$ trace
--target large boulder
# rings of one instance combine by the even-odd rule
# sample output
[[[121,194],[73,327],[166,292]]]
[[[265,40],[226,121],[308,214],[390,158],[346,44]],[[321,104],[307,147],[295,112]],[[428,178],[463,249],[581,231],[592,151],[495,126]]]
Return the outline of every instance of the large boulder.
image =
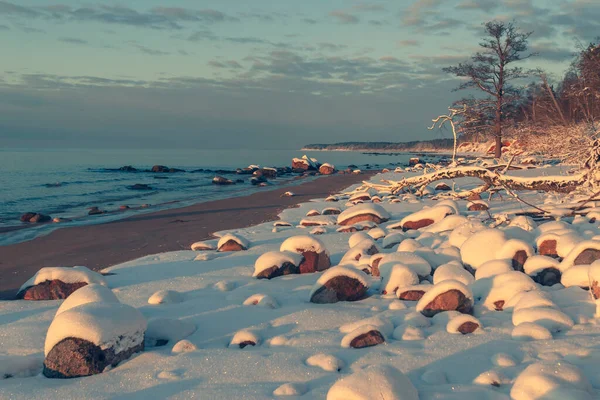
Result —
[[[48,330],[45,343],[45,357],[43,369],[44,376],[51,378],[71,378],[87,376],[102,373],[108,367],[114,367],[134,354],[144,349],[144,335],[146,328],[146,320],[138,310],[128,305],[117,303],[92,302],[69,309],[57,315],[52,322]]]
[[[89,284],[94,283],[106,286],[106,281],[102,275],[87,268],[82,266],[76,266],[74,267],[45,267],[41,269],[31,278],[21,286],[16,296],[17,299],[30,300],[52,300],[65,299],[75,291],[80,288]]]
[[[336,167],[331,164],[327,163],[323,163],[319,168],[319,173],[323,175],[330,175],[335,173],[336,172],[335,168]]]
[[[313,236],[307,235],[301,235],[299,236],[294,236],[287,239],[281,244],[280,249],[281,252],[292,252],[302,255],[303,260],[298,267],[301,274],[302,273],[311,273],[328,269],[331,265],[329,254],[322,241]]]
[[[321,276],[313,288],[310,295],[310,302],[322,304],[325,303],[335,303],[341,301],[356,301],[364,299],[367,295],[368,287],[369,289],[368,277],[365,273],[355,268],[342,266],[337,266],[330,269]]]

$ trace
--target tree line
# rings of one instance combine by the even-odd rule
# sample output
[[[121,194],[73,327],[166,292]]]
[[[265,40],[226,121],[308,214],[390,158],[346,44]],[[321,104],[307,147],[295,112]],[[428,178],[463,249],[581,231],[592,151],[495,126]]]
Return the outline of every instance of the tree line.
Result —
[[[518,65],[524,60],[538,55],[529,51],[529,40],[533,32],[524,32],[512,22],[491,21],[484,24],[484,36],[479,44],[480,50],[471,56],[467,62],[445,68],[444,71],[460,78],[461,83],[456,90],[470,90],[469,95],[455,102],[450,108],[452,121],[463,141],[479,141],[486,138],[493,138],[495,142],[495,158],[502,157],[503,137],[510,136],[526,143],[528,149],[567,159],[588,146],[598,132],[596,124],[600,116],[600,44],[598,39],[591,43],[577,45],[572,63],[562,79],[553,82],[543,69],[526,70]]]

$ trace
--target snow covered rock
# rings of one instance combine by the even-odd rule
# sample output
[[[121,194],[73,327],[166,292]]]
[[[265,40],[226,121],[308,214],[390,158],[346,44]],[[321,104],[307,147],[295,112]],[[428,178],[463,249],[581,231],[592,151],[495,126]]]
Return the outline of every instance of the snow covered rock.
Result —
[[[509,272],[514,271],[512,265],[512,261],[507,259],[495,259],[486,262],[479,266],[475,272],[475,279],[478,280],[488,278],[505,273]]]
[[[437,314],[444,311],[458,311],[466,314],[470,314],[474,303],[473,296],[470,289],[461,282],[453,280],[447,280],[432,286],[430,290],[426,292],[416,305],[416,310],[420,312],[427,317],[432,317]]]
[[[524,341],[533,340],[552,340],[552,333],[546,328],[536,323],[528,322],[523,322],[514,328],[512,332],[512,338],[516,340]]]
[[[314,209],[311,210],[310,210],[306,213],[306,217],[310,217],[317,216],[321,215],[321,214],[318,210]]]
[[[507,259],[511,260],[513,269],[519,271],[523,271],[524,265],[528,258],[535,254],[534,250],[529,244],[522,240],[516,239],[508,239],[496,254],[496,259]]]
[[[518,326],[524,323],[534,323],[542,326],[552,332],[560,332],[570,329],[574,324],[573,320],[567,315],[561,311],[554,308],[546,307],[528,307],[530,308],[520,309],[514,312],[512,316],[513,325]]]
[[[344,368],[345,364],[341,359],[329,354],[319,353],[309,357],[306,361],[306,365],[318,367],[326,371],[331,372],[340,372]]]
[[[31,278],[21,286],[16,296],[17,299],[32,300],[55,300],[67,298],[71,293],[84,286],[94,283],[106,286],[107,284],[103,276],[82,266],[76,266],[74,267],[46,267],[42,268]]]
[[[312,235],[321,235],[327,233],[327,230],[321,226],[319,226],[314,228],[308,232]]]
[[[386,236],[387,234],[387,232],[383,229],[379,227],[375,227],[377,228],[370,229],[367,234],[375,240],[378,240]]]
[[[401,243],[404,239],[404,235],[398,232],[394,232],[396,233],[391,233],[385,236],[382,243],[382,247],[386,249],[392,248],[394,246]]]
[[[536,282],[544,286],[552,286],[561,281],[560,263],[554,258],[542,255],[535,255],[528,258],[524,265],[524,272],[530,276]]]
[[[334,216],[314,215],[316,216],[311,216],[304,218],[300,221],[300,225],[305,227],[322,226],[330,226],[336,224],[336,220]]]
[[[300,266],[304,259],[302,255],[295,252],[285,251],[270,251],[262,254],[255,262],[253,277],[260,279],[271,279],[279,276],[291,274],[300,274]]]
[[[576,265],[569,268],[562,274],[561,279],[561,284],[566,287],[579,287],[585,290],[588,290],[590,286],[590,279],[589,275],[590,265]]]
[[[470,211],[485,211],[490,209],[489,204],[482,200],[472,200],[474,201],[469,201],[467,205],[467,210]]]
[[[374,327],[385,336],[388,336],[392,334],[394,326],[390,319],[382,315],[379,315],[363,319],[356,321],[347,323],[339,327],[340,332],[345,333],[350,333],[363,326],[369,325]]]
[[[381,259],[379,263],[379,269],[381,270],[386,264],[401,264],[406,266],[413,270],[421,278],[427,277],[431,272],[431,265],[422,257],[415,253],[403,251],[397,251],[399,252],[385,254]]]
[[[331,164],[327,163],[323,163],[319,168],[319,173],[323,175],[330,175],[336,172],[335,167],[335,166]]]
[[[191,245],[191,250],[196,251],[205,251],[216,250],[216,247],[211,243],[203,241],[199,241],[201,242],[196,242]]]
[[[395,328],[392,335],[394,339],[398,340],[411,341],[421,340],[425,339],[425,335],[424,331],[420,328],[409,325],[401,325]]]
[[[179,341],[173,346],[172,351],[172,352],[177,354],[180,353],[187,353],[192,352],[197,350],[197,346],[188,340],[184,339]]]
[[[481,328],[482,326],[481,322],[476,318],[470,315],[466,314],[462,314],[451,319],[447,324],[446,329],[448,333],[457,334],[467,334],[472,333]]]
[[[184,298],[183,294],[177,291],[173,290],[159,290],[152,295],[148,300],[148,303],[156,305],[161,304],[170,304],[181,303]]]
[[[450,186],[447,184],[443,182],[440,182],[433,188],[437,191],[448,191],[452,190]]]
[[[468,239],[477,232],[487,229],[487,227],[478,220],[468,220],[470,221],[455,228],[449,235],[448,240],[449,244],[455,247],[460,249],[466,240]]]
[[[295,382],[293,383],[287,383],[283,384],[273,391],[273,395],[278,396],[301,396],[308,392],[308,388],[306,384],[299,382]],[[331,174],[330,173],[326,173],[320,172],[325,175]],[[320,171],[324,168],[321,166]]]
[[[325,272],[317,281],[310,294],[310,302],[315,303],[334,303],[340,301],[355,301],[360,300],[366,297],[369,286],[368,275],[361,271],[355,268],[340,266],[336,266]]]
[[[304,259],[298,266],[300,273],[311,273],[328,269],[331,265],[329,254],[322,241],[313,236],[305,235],[291,237],[285,240],[280,247],[280,252],[291,252],[301,254]]]
[[[381,292],[383,294],[390,294],[395,293],[400,288],[402,288],[415,285],[419,283],[419,277],[413,270],[406,266],[401,264],[393,264],[395,265],[386,264],[385,268],[380,269],[380,276],[382,277]]]
[[[596,300],[600,299],[600,261],[596,261],[590,266],[589,270],[589,274],[590,290],[594,299]]]
[[[337,381],[329,390],[327,394],[327,400],[371,400],[375,399],[396,400],[419,400],[419,395],[417,390],[408,378],[397,369],[389,365],[376,365],[371,366],[347,376]]]
[[[153,318],[148,321],[145,337],[146,344],[150,347],[164,346],[168,343],[174,343],[187,337],[196,331],[196,325],[189,321],[170,318]]]
[[[65,311],[57,315],[52,322],[48,330],[45,343],[45,356],[43,374],[49,378],[69,378],[85,376],[101,373],[109,366],[113,367],[144,349],[144,335],[147,325],[145,318],[138,310],[130,306],[118,303],[94,302],[80,305]]]
[[[372,325],[362,325],[346,335],[344,337],[341,342],[341,346],[345,348],[360,348],[369,347],[384,343],[385,339],[384,335],[380,332],[376,326]]]
[[[467,218],[461,215],[449,215],[442,220],[433,224],[421,229],[421,231],[426,232],[437,233],[451,231],[460,226],[470,221]]]
[[[256,332],[248,330],[241,330],[236,332],[231,341],[228,347],[236,347],[242,349],[248,346],[255,346],[259,345],[261,341],[260,338]]]
[[[119,303],[119,301],[111,289],[105,286],[97,284],[89,284],[73,292],[61,305],[57,311],[56,315],[83,304],[98,302],[109,303]]]
[[[228,233],[219,239],[217,246],[218,251],[220,252],[239,251],[243,251],[249,249],[249,244],[248,240],[238,235]]]
[[[501,231],[497,229],[486,229],[473,233],[460,247],[460,251],[463,264],[472,268],[475,270],[484,263],[491,260],[496,259],[496,255],[503,247],[507,240],[505,234]]]
[[[389,220],[391,215],[381,206],[377,204],[369,204],[365,203],[356,205],[347,209],[337,216],[337,223],[340,225],[352,225],[358,223],[358,222],[369,221],[380,224]]]
[[[249,296],[243,303],[244,306],[257,306],[261,307],[274,309],[279,308],[279,305],[275,299],[271,296],[267,294],[261,294],[260,293]]]
[[[349,262],[360,261],[360,260],[381,252],[381,250],[370,237],[363,240],[348,250],[344,255],[340,263],[341,264],[345,264]]]
[[[483,306],[491,310],[502,311],[506,303],[512,298],[520,293],[535,290],[537,287],[534,281],[527,275],[521,272],[515,271],[508,272],[477,280],[473,284],[471,288],[476,298],[479,298]]]
[[[363,232],[357,232],[350,235],[350,236],[348,240],[348,244],[350,248],[352,248],[359,244],[361,242],[365,240],[369,240],[372,239],[367,233]]]
[[[454,214],[455,212],[452,208],[446,205],[438,205],[431,208],[425,208],[409,215],[405,217],[400,221],[400,225],[403,231],[408,231],[406,230],[424,228],[443,220],[446,216]]]
[[[579,234],[572,230],[552,230],[543,233],[535,240],[539,255],[545,255],[554,258],[565,258],[577,244],[583,240]],[[549,223],[540,225],[539,229],[552,223]]]
[[[475,281],[474,277],[459,263],[451,262],[440,266],[436,269],[433,275],[433,283],[436,284],[446,280],[456,280],[466,285],[469,285]]]
[[[552,400],[556,399],[591,400],[594,398],[592,386],[581,370],[577,367],[563,361],[557,362],[534,363],[530,365],[518,375],[510,392],[511,399],[516,400]]]
[[[587,240],[579,243],[571,250],[561,263],[561,271],[564,271],[573,266],[580,265],[588,265],[599,259],[600,259],[600,241],[591,240]]]
[[[342,211],[339,208],[335,207],[325,207],[321,212],[322,215],[337,215],[341,214]]]

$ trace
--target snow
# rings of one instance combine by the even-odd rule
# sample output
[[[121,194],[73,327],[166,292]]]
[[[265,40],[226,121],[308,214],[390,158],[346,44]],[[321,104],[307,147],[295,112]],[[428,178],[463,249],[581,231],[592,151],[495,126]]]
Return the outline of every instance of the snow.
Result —
[[[362,204],[358,204],[347,209],[337,216],[337,223],[340,224],[345,221],[351,218],[361,215],[367,214],[371,214],[376,216],[383,220],[388,220],[392,216],[381,205],[368,203],[364,203]]]
[[[213,243],[209,242],[201,241],[200,242],[196,242],[191,245],[191,250],[198,251],[212,250],[216,250],[216,248]]]
[[[146,343],[152,346],[157,340],[165,340],[172,344],[186,338],[196,331],[196,325],[190,321],[161,317],[159,318],[153,318],[148,321],[145,336]]]
[[[526,242],[522,240],[516,239],[508,239],[504,244],[498,251],[495,255],[496,258],[501,259],[510,259],[519,251],[524,251],[528,258],[535,254],[534,249]]]
[[[460,215],[449,215],[438,222],[421,229],[421,231],[426,232],[436,233],[450,231],[454,230],[456,228],[470,221],[464,216]]]
[[[152,255],[105,269],[115,274],[103,278],[121,302],[138,310],[151,323],[152,328],[163,325],[167,330],[181,322],[198,328],[183,340],[172,330],[160,335],[175,338],[166,345],[154,347],[157,338],[151,339],[144,351],[111,370],[91,377],[58,382],[37,377],[42,366],[44,339],[61,302],[0,301],[0,372],[17,377],[4,379],[1,373],[0,398],[28,399],[65,398],[158,398],[257,399],[274,398],[279,386],[284,393],[290,385],[307,391],[298,398],[324,399],[340,378],[355,380],[353,375],[386,363],[397,369],[418,391],[419,399],[506,400],[517,378],[530,365],[541,362],[576,365],[592,386],[587,398],[600,399],[600,378],[598,374],[600,325],[596,305],[589,292],[576,287],[565,288],[560,283],[548,288],[532,283],[522,273],[481,266],[474,272],[480,279],[474,282],[463,271],[460,246],[475,232],[495,226],[507,239],[519,239],[535,247],[536,239],[547,230],[557,235],[577,237],[579,241],[599,238],[598,223],[591,224],[582,218],[565,217],[561,222],[540,222],[538,226],[513,215],[528,208],[509,196],[491,203],[494,220],[487,220],[487,215],[471,214],[466,222],[452,214],[442,221],[464,221],[450,230],[427,229],[391,233],[386,237],[405,241],[347,267],[369,283],[368,297],[359,301],[316,305],[308,301],[311,290],[324,273],[283,276],[271,281],[253,279],[255,263],[264,253],[277,252],[288,238],[306,235],[310,229],[296,227],[310,209],[321,210],[331,204],[320,198],[283,211],[277,218],[292,225],[272,233],[273,221],[229,232],[217,232],[217,238],[230,232],[250,240],[253,246],[244,252],[202,252],[205,261],[192,261],[198,253],[188,250]],[[422,260],[421,282],[407,289],[438,290],[443,283],[459,280],[474,293],[474,317],[484,325],[482,330],[468,335],[448,334],[448,327],[466,317],[456,312],[442,312],[429,319],[416,310],[418,302],[398,300],[397,296],[380,294],[384,277],[368,276],[359,271],[379,258],[390,257],[384,271],[399,263],[417,272],[416,265],[407,265],[405,252]],[[381,205],[393,218],[380,226],[385,229],[413,212],[445,202],[429,197],[408,196],[396,204],[380,190],[369,192],[383,197]],[[388,340],[385,344],[362,349],[340,347],[343,336],[367,325],[375,326]],[[336,233],[334,228],[324,227],[319,247],[327,250],[335,266],[348,251],[350,234]],[[397,381],[394,374],[382,382],[380,372],[372,385],[363,373],[351,395],[379,399],[379,387],[393,387]],[[546,195],[536,192],[519,192],[520,197],[536,205],[545,200],[562,208],[572,207],[581,199],[581,195]],[[150,297],[159,291],[177,291],[184,300],[180,303],[147,304]],[[237,341],[251,333],[259,339],[257,347],[228,346],[238,331]],[[526,270],[531,273],[549,260],[535,255],[527,259]],[[469,178],[456,180],[457,191],[470,190],[480,183]],[[87,307],[121,307],[101,302],[76,305],[56,317]],[[485,304],[489,295],[505,301],[502,311],[495,311]],[[559,399],[577,398],[570,394],[560,396],[562,390],[569,390],[574,386],[556,379]],[[400,177],[392,173],[373,176],[373,183]],[[508,171],[523,177],[541,174],[539,170]],[[498,260],[498,252],[492,252],[493,261],[508,267],[510,260]],[[127,330],[130,318],[114,330]],[[404,390],[394,390],[394,399],[404,395]],[[600,275],[593,269],[599,262],[588,269],[592,277]],[[335,193],[335,197],[346,200],[347,194]],[[405,172],[400,178],[423,173]],[[293,238],[290,250],[298,254]],[[513,316],[518,317],[520,325],[513,326]],[[481,251],[491,251],[487,242]],[[467,202],[460,200],[461,211]],[[380,245],[390,239],[378,239]],[[345,191],[352,194],[356,186]]]
[[[258,333],[253,331],[244,329],[239,331],[235,333],[229,344],[229,347],[240,348],[240,344],[244,342],[253,342],[255,346],[260,345],[261,341],[260,337],[259,337]],[[251,344],[245,347],[248,348],[253,346]]]
[[[376,365],[371,366],[347,376],[337,381],[330,389],[327,394],[327,400],[371,400],[375,399],[396,400],[419,400],[419,395],[417,390],[408,378],[397,369],[389,365]]]
[[[249,248],[250,243],[247,239],[239,235],[233,234],[231,233],[227,233],[220,238],[217,245],[217,248],[221,248],[222,244],[223,245],[229,241],[233,241],[237,243],[244,248]]]
[[[325,371],[332,372],[339,372],[345,367],[345,363],[341,360],[333,355],[329,354],[322,353],[318,353],[311,356],[306,360],[306,364],[310,366],[318,367]]]
[[[300,221],[300,225],[307,226],[311,226],[315,225],[320,226],[329,226],[336,225],[336,219],[334,216],[324,215],[319,215],[315,216],[312,216],[304,218]]]
[[[65,311],[57,315],[52,322],[47,332],[44,349],[46,356],[53,347],[65,338],[74,337],[86,340],[104,349],[109,348],[114,348],[116,353],[142,343],[147,325],[146,320],[137,309],[126,304],[94,302],[83,304]]]
[[[591,400],[595,398],[592,393],[592,386],[580,369],[573,365],[563,362],[533,363],[526,368],[518,375],[510,392],[511,399],[518,400]]]
[[[86,267],[82,266],[76,266],[72,267],[42,267],[33,277],[28,280],[20,287],[19,291],[46,281],[59,280],[65,283],[73,283],[84,282],[88,284],[94,283],[106,286],[107,284],[105,278],[100,274],[90,270]]]
[[[576,265],[569,268],[562,273],[561,280],[561,284],[566,287],[576,286],[577,287],[588,288],[590,285],[590,280],[589,275],[590,265]]]
[[[328,253],[323,242],[313,236],[305,235],[301,235],[297,236],[294,236],[287,239],[281,244],[279,251],[284,252],[288,251],[290,252],[301,253],[305,251],[312,251],[318,253]]]
[[[430,290],[427,291],[419,301],[416,306],[416,311],[423,311],[427,305],[433,301],[436,297],[451,290],[455,290],[459,291],[464,294],[466,298],[470,300],[473,304],[473,294],[469,288],[461,282],[454,280],[446,280],[432,286]]]
[[[382,244],[382,247],[386,248],[390,248],[394,246],[395,245],[399,244],[404,240],[404,236],[403,234],[398,232],[393,232],[395,233],[390,233],[384,237]]]
[[[375,240],[378,240],[386,236],[388,234],[387,233],[383,228],[377,227],[372,229],[370,229],[367,234]]]
[[[56,315],[83,304],[96,302],[113,303],[119,303],[119,301],[111,289],[110,289],[105,286],[97,284],[89,284],[78,289],[65,299],[57,311]]]
[[[505,259],[495,259],[486,262],[481,265],[475,272],[475,279],[477,280],[481,279],[488,278],[508,272],[510,272],[514,270],[512,266],[512,261]]]
[[[270,268],[274,266],[280,269],[284,263],[291,263],[292,265],[297,266],[301,263],[303,258],[301,254],[295,252],[287,251],[271,251],[262,254],[256,261],[254,265],[254,271],[253,276],[255,277],[259,274],[265,270]]]

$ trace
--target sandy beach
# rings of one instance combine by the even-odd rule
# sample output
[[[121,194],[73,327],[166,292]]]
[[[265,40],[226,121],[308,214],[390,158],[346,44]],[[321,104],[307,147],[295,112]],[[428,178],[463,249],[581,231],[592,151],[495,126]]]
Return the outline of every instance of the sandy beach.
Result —
[[[281,210],[315,198],[321,198],[369,178],[374,173],[366,172],[360,175],[338,175],[323,177],[295,186],[265,191],[246,196],[200,203],[186,207],[143,214],[108,223],[88,226],[61,228],[47,235],[26,242],[0,247],[0,299],[12,299],[21,285],[39,269],[46,266],[67,266],[82,265],[96,270],[151,254],[187,249],[193,242],[208,239],[217,231],[246,227],[276,219]],[[294,191],[295,197],[280,197],[287,191]]]

